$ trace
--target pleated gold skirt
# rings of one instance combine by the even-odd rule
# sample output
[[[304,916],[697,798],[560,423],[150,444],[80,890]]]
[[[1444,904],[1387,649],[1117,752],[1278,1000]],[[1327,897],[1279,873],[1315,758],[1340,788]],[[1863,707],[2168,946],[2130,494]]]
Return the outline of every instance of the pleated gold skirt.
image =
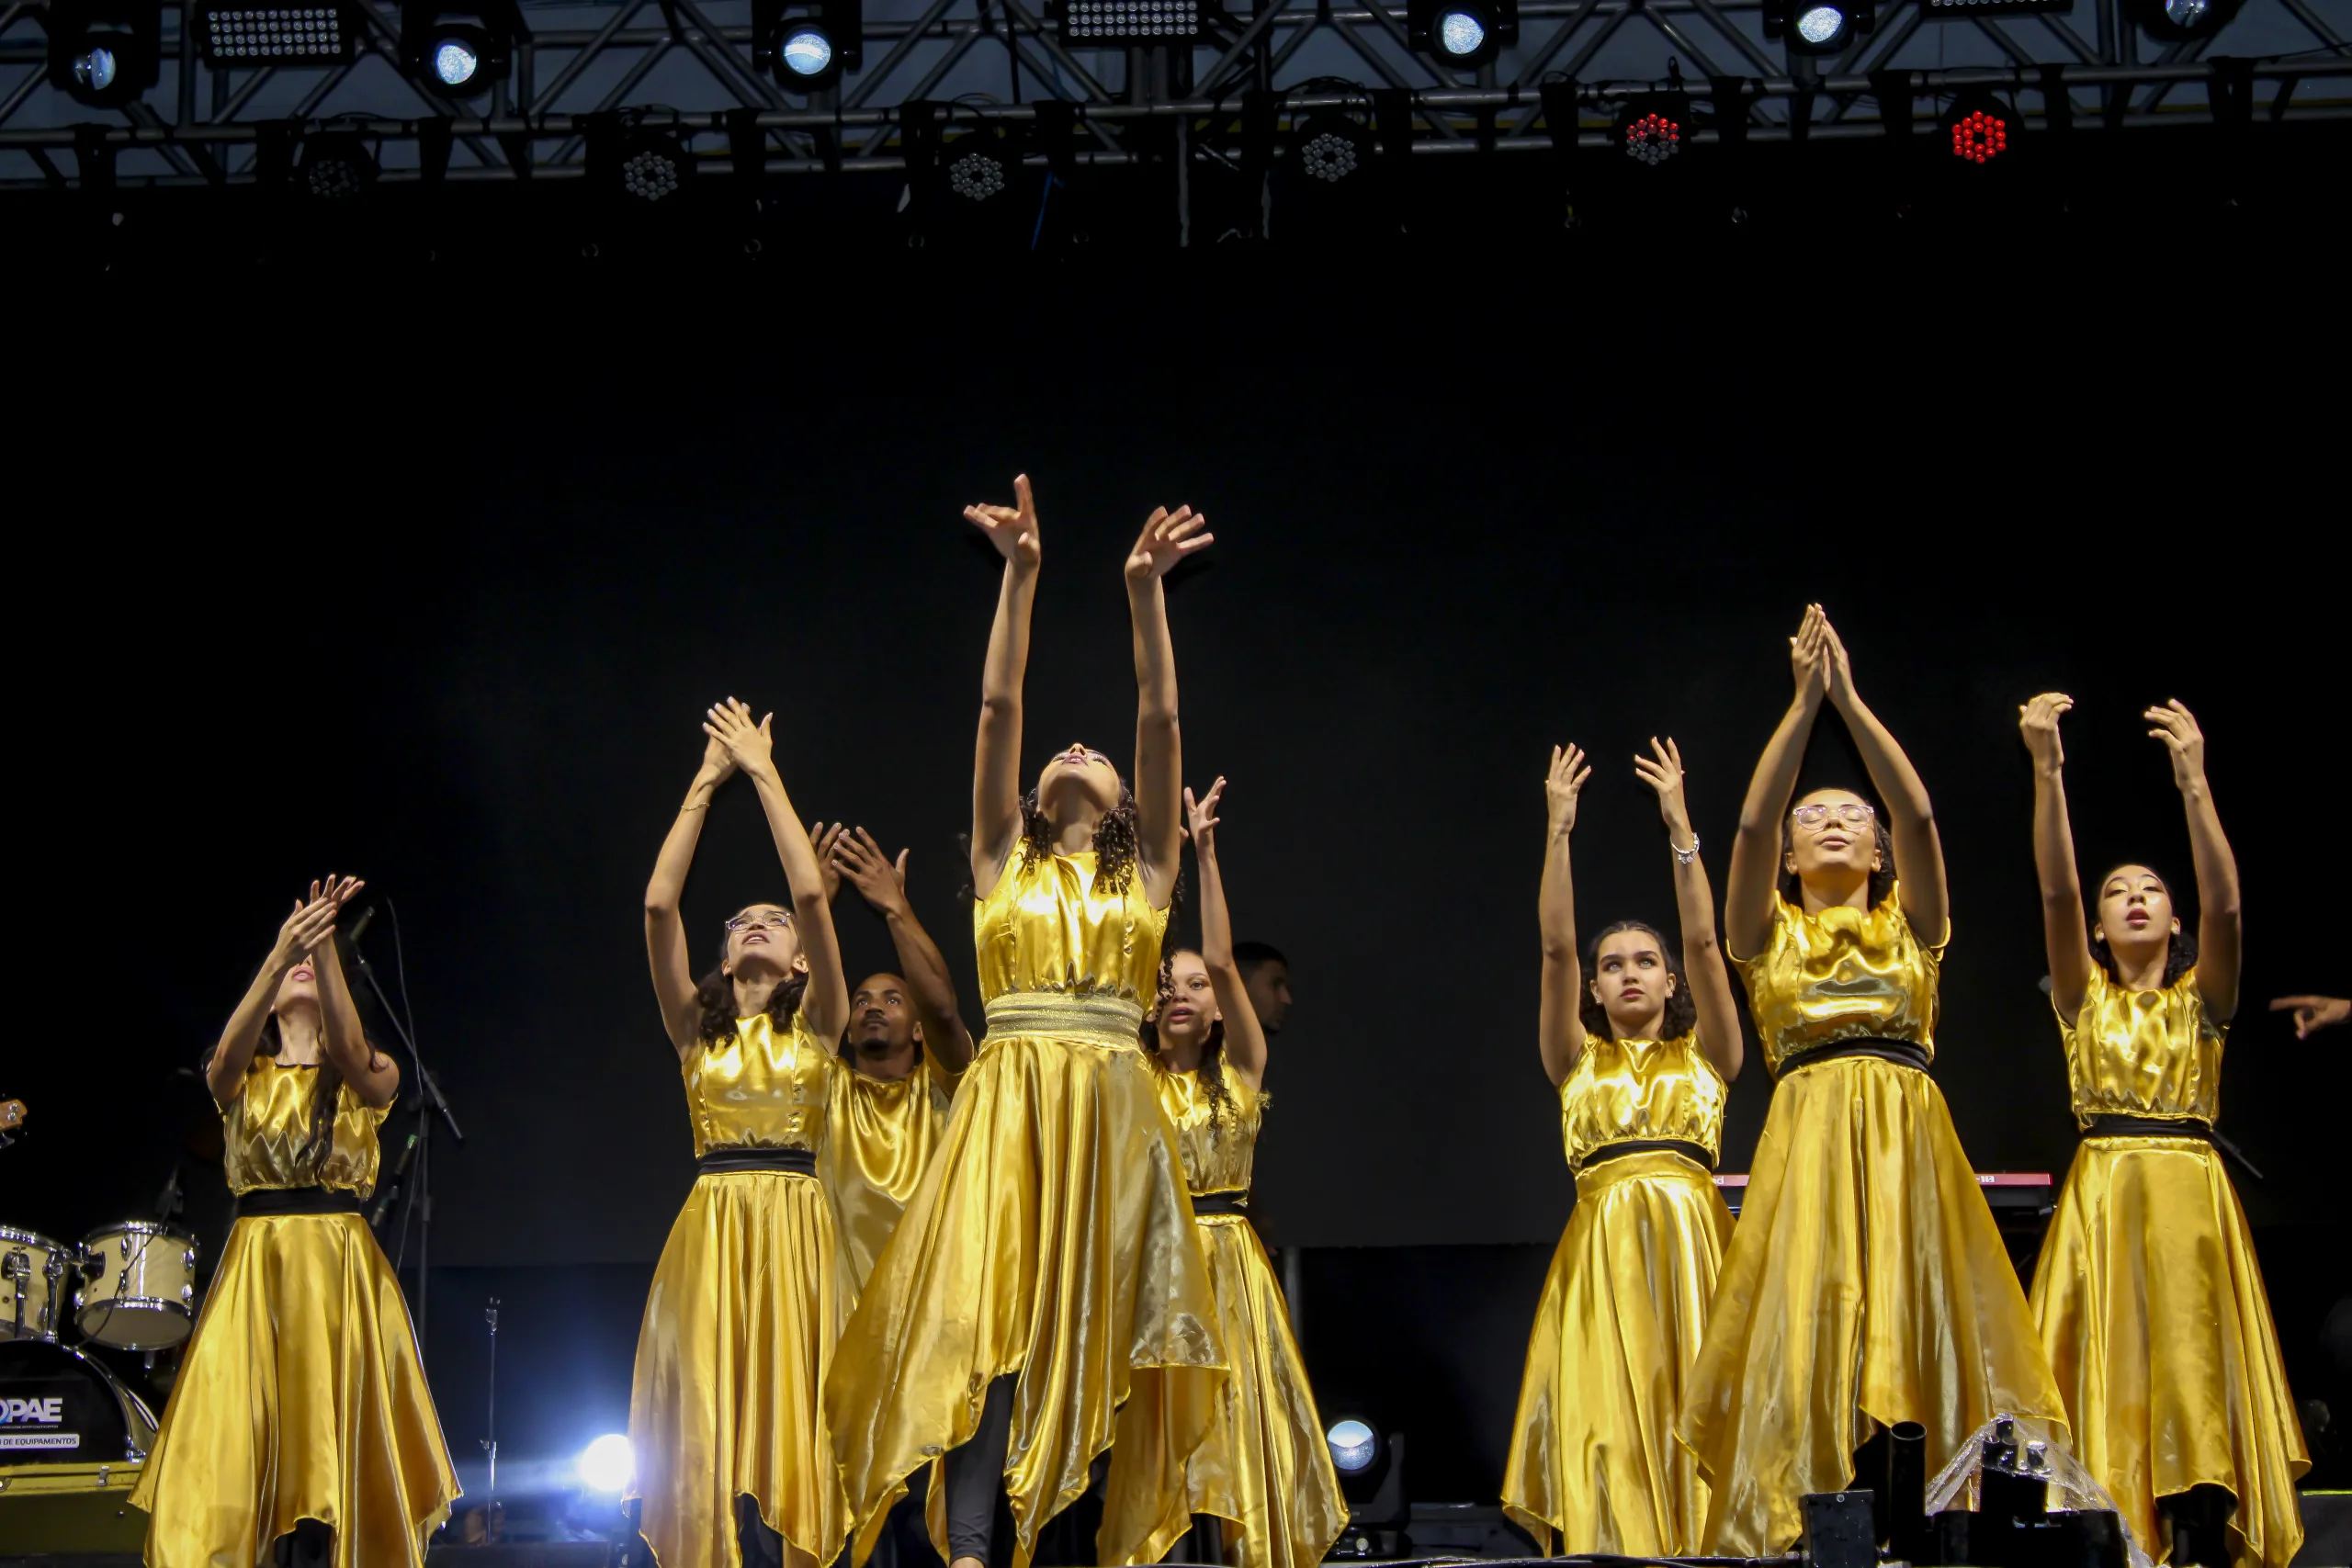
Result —
[[[1733,1218],[1705,1168],[1680,1155],[1659,1150],[1605,1160],[1577,1174],[1576,1206],[1554,1256],[1531,1338],[1502,1493],[1505,1509],[1549,1554],[1688,1555],[1701,1550],[1709,1495],[1691,1457],[1674,1437],[1690,1371],[1699,1353]]]
[[[2238,1500],[2231,1527],[2233,1562],[2286,1568],[2305,1537],[2294,1483],[2310,1466],[2245,1215],[2215,1149],[2200,1139],[2088,1138],[2080,1145],[2054,1213],[2034,1280],[2030,1308],[2072,1419],[2075,1454],[2109,1492],[2145,1551],[2162,1561],[2168,1553],[2156,1500],[2202,1483],[2224,1487]]]
[[[1851,1451],[1882,1427],[1910,1420],[1926,1427],[1928,1471],[1939,1471],[1968,1435],[1996,1416],[2028,1416],[2064,1427],[2065,1413],[2020,1287],[1935,1083],[1926,1073],[1869,1056],[1824,1059],[1789,1074],[1776,1088],[1677,1431],[1712,1490],[1704,1551],[1755,1557],[1783,1551],[1798,1539],[1802,1495],[1841,1489],[1851,1476]]]
[[[1199,1216],[1195,1223],[1216,1295],[1221,1339],[1232,1368],[1216,1400],[1208,1431],[1186,1466],[1187,1514],[1215,1516],[1234,1527],[1225,1533],[1227,1568],[1316,1568],[1346,1527],[1348,1512],[1283,1296],[1265,1249],[1250,1223],[1240,1215]],[[1173,1543],[1175,1535],[1155,1536],[1149,1527],[1168,1522],[1158,1496],[1114,1490],[1107,1500],[1099,1543],[1104,1563],[1157,1563]],[[1118,1450],[1133,1449],[1172,1424],[1162,1385],[1137,1391],[1118,1414]]]
[[[242,1217],[234,1224],[144,1471],[129,1501],[151,1516],[143,1559],[153,1568],[244,1568],[268,1561],[275,1541],[309,1517],[331,1528],[334,1568],[421,1566],[428,1540],[459,1495],[396,1276],[363,1219],[354,1213]]]
[[[1004,1480],[1016,1528],[1014,1562],[1027,1568],[1041,1528],[1087,1489],[1091,1461],[1114,1445],[1116,1409],[1151,1384],[1171,1420],[1112,1452],[1112,1493],[1145,1501],[1144,1539],[1170,1542],[1189,1525],[1186,1466],[1212,1423],[1226,1362],[1216,1326],[1217,1308],[1183,1184],[1179,1154],[1137,1046],[1018,1034],[989,1039],[959,1088],[940,1149],[868,1280],[837,1352],[824,1400],[855,1527],[854,1560],[864,1562],[910,1473],[971,1438],[990,1381],[1018,1373]],[[929,1487],[931,1532],[944,1557],[944,1486]]]
[[[844,1543],[848,1521],[824,1421],[820,1394],[842,1320],[831,1212],[815,1178],[780,1171],[741,1171],[700,1175],[673,1227],[655,1271],[636,1353],[628,1427],[637,1470],[628,1495],[640,1500],[639,1529],[662,1568],[739,1568],[737,1498],[752,1498],[763,1520],[796,1549],[829,1564]]]

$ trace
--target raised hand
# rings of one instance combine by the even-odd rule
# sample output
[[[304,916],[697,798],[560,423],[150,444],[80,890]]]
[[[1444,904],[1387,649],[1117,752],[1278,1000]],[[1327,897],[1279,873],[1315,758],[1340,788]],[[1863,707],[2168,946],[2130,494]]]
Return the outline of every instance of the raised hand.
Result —
[[[1223,790],[1227,787],[1227,779],[1220,774],[1204,796],[1196,800],[1193,790],[1188,785],[1183,792],[1187,836],[1193,840],[1197,853],[1214,853],[1214,832],[1220,820],[1217,814]]]
[[[1653,757],[1635,755],[1634,763],[1637,775],[1658,794],[1662,817],[1669,831],[1669,842],[1690,835],[1690,824],[1684,793],[1684,770],[1677,745],[1669,736],[1662,744],[1655,736],[1650,740]]]
[[[2352,999],[2312,995],[2299,995],[2272,998],[2267,1007],[2272,1011],[2292,1010],[2298,1039],[2305,1039],[2320,1029],[2341,1024],[2352,1014]]]
[[[1833,705],[1842,713],[1849,711],[1856,699],[1849,659],[1841,639],[1828,621],[1825,612],[1820,622],[1826,647],[1825,683],[1826,695]]]
[[[1031,569],[1040,564],[1041,553],[1038,518],[1029,479],[1024,473],[1014,478],[1015,504],[1012,506],[986,503],[968,504],[964,510],[964,517],[980,528],[1001,556],[1019,566]]]
[[[814,852],[819,863],[824,897],[829,905],[837,899],[842,878],[840,869],[834,863],[833,852],[846,835],[846,824],[836,822],[829,827],[820,820],[810,824],[808,832]]]
[[[1818,604],[1808,605],[1797,634],[1790,638],[1791,660],[1797,698],[1803,702],[1817,702],[1827,691],[1829,648],[1826,616]]]
[[[1555,746],[1545,785],[1551,829],[1555,835],[1573,831],[1580,792],[1592,772],[1581,749],[1572,744],[1565,747]]]
[[[2064,757],[2058,721],[2074,705],[2072,697],[2063,694],[2045,692],[2019,707],[2019,728],[2033,761],[2039,768],[2049,770],[2063,766]]]
[[[707,737],[706,748],[698,773],[697,783],[715,788],[728,780],[737,771],[736,762],[724,742],[714,735]]]
[[[2205,778],[2204,757],[2204,738],[2191,713],[2176,698],[2164,705],[2145,710],[2143,716],[2155,726],[2148,733],[2165,743],[2171,761],[2176,786],[2186,792],[2201,785]]]
[[[754,777],[775,773],[772,753],[772,713],[754,723],[748,705],[730,696],[707,710],[704,731],[724,749],[735,767]]]
[[[906,908],[905,870],[910,851],[902,849],[894,863],[887,858],[873,837],[860,826],[854,833],[844,833],[837,824],[828,837],[828,847],[820,852],[831,869],[831,874],[848,880],[870,907],[885,914]]]
[[[293,910],[281,925],[268,960],[269,968],[281,975],[307,960],[319,943],[332,935],[342,905],[333,895],[332,878],[328,889],[322,893],[320,883],[312,883],[311,897],[296,899]],[[344,884],[355,893],[361,885],[345,878]]]
[[[1130,581],[1143,581],[1164,577],[1179,561],[1212,545],[1215,536],[1200,531],[1206,526],[1205,514],[1196,514],[1187,504],[1171,513],[1164,507],[1156,508],[1147,520],[1136,545],[1125,562],[1125,572]]]

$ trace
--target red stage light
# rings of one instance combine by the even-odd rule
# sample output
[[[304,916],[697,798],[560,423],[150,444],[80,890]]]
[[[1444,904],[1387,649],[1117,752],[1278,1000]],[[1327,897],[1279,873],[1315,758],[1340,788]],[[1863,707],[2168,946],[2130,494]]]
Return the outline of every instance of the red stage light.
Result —
[[[1955,120],[1951,128],[1951,147],[1954,156],[1982,165],[2007,150],[2007,120],[1995,114],[1979,108]]]
[[[1679,152],[1681,126],[1676,121],[1654,111],[1632,119],[1624,130],[1624,145],[1627,155],[1652,165],[1659,164]]]

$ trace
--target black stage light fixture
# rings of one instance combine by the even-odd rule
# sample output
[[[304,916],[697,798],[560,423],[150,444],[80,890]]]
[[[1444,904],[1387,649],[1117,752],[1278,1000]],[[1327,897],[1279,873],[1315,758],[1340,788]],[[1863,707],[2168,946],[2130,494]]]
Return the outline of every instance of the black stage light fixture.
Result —
[[[2241,0],[2127,0],[2130,16],[2153,39],[2168,44],[2188,41],[2214,35],[2236,16]]]
[[[380,171],[378,161],[356,132],[349,130],[325,130],[304,137],[301,155],[296,174],[296,186],[304,196],[322,201],[345,201],[361,196],[374,184]]]
[[[949,194],[972,206],[985,205],[1011,186],[1019,166],[1019,156],[994,127],[983,121],[944,141],[937,157],[940,177]]]
[[[213,67],[288,62],[350,61],[355,56],[358,28],[342,6],[334,3],[268,6],[232,3],[199,5],[190,15],[204,62]]]
[[[1693,121],[1688,94],[1670,91],[1638,95],[1627,99],[1620,107],[1612,124],[1612,139],[1629,160],[1655,168],[1679,159],[1690,148]]]
[[[2022,120],[2013,107],[2003,103],[1988,92],[1973,91],[1962,93],[1941,120],[1944,140],[1952,159],[1979,166],[2005,161],[2017,147],[2022,132]]]
[[[1502,49],[1515,45],[1519,36],[1517,0],[1408,0],[1408,46],[1443,64],[1462,69],[1490,62]]]
[[[1792,53],[1816,56],[1842,53],[1855,39],[1871,35],[1875,26],[1875,0],[1764,0],[1761,20],[1766,39],[1783,42]]]
[[[769,72],[781,85],[797,92],[811,92],[833,85],[843,73],[863,68],[863,19],[861,0],[753,0],[753,51],[755,67]]]
[[[1373,166],[1373,137],[1368,126],[1353,117],[1335,108],[1313,110],[1293,128],[1292,151],[1296,172],[1321,186],[1334,190],[1357,188],[1370,181]]]
[[[510,75],[516,39],[528,36],[513,0],[481,0],[478,6],[436,4],[435,0],[408,0],[401,11],[401,58],[402,69],[434,96],[450,101],[479,96]]]
[[[1204,35],[1203,15],[1207,0],[1046,0],[1046,17],[1055,24],[1064,45],[1146,45],[1193,41]]]
[[[629,130],[620,141],[614,166],[607,177],[624,196],[651,207],[681,192],[693,178],[695,164],[684,141],[673,131],[639,126]]]
[[[1923,20],[1961,20],[1989,15],[2071,12],[2074,0],[1921,0],[1920,13]]]
[[[49,14],[47,72],[50,82],[82,104],[102,107],[121,107],[136,101],[159,80],[161,51],[161,10],[159,0],[54,0]]]

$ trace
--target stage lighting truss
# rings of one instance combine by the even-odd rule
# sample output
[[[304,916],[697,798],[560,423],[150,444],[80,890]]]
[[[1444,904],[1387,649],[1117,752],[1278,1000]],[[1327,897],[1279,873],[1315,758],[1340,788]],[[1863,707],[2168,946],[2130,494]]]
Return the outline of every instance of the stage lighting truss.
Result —
[[[1817,56],[1843,53],[1857,39],[1870,36],[1875,29],[1875,0],[1764,0],[1761,15],[1762,31],[1769,41],[1783,42],[1791,53]]]
[[[2212,36],[2237,15],[2240,0],[2126,0],[2131,17],[2151,38],[2165,43],[2181,43]]]
[[[1204,15],[1206,0],[1047,0],[1046,13],[1066,45],[1138,44],[1145,45],[1191,41],[1204,36]]]
[[[119,108],[135,102],[160,79],[161,15],[159,0],[54,0],[48,16],[47,74],[51,84],[85,106]]]
[[[335,4],[274,6],[235,5],[201,6],[190,15],[204,62],[213,67],[286,62],[349,61],[356,55],[356,29],[342,7]]]
[[[1493,61],[1503,49],[1516,45],[1519,36],[1518,0],[1408,0],[1408,46],[1442,64],[1468,70]]]
[[[1692,122],[1689,98],[1686,94],[1670,92],[1641,95],[1626,101],[1619,109],[1612,126],[1613,140],[1631,162],[1655,168],[1677,160],[1688,150]]]
[[[2073,10],[2073,0],[1920,0],[1920,15],[1924,20],[1962,20],[1991,15],[2064,13]]]
[[[863,68],[863,10],[861,0],[753,0],[753,64],[790,91],[808,93],[836,85],[843,73]]]
[[[1963,93],[1941,120],[1946,146],[1954,160],[1981,167],[2003,159],[2011,152],[2023,128],[2016,110],[1987,93]]]
[[[349,130],[323,130],[305,137],[296,177],[297,187],[308,197],[325,202],[347,201],[360,197],[374,184],[381,170],[379,162],[359,134]]]
[[[944,141],[940,152],[940,174],[948,191],[962,201],[977,206],[988,203],[1009,188],[1018,166],[1018,156],[1004,139],[987,124],[979,124]]]
[[[1332,190],[1353,189],[1363,185],[1373,164],[1373,136],[1364,122],[1338,109],[1317,109],[1295,125],[1291,139],[1296,172],[1319,186]]]
[[[514,41],[527,35],[513,0],[482,0],[479,7],[436,4],[432,0],[408,0],[401,12],[401,69],[435,96],[452,101],[473,98],[488,92],[512,73]]]

